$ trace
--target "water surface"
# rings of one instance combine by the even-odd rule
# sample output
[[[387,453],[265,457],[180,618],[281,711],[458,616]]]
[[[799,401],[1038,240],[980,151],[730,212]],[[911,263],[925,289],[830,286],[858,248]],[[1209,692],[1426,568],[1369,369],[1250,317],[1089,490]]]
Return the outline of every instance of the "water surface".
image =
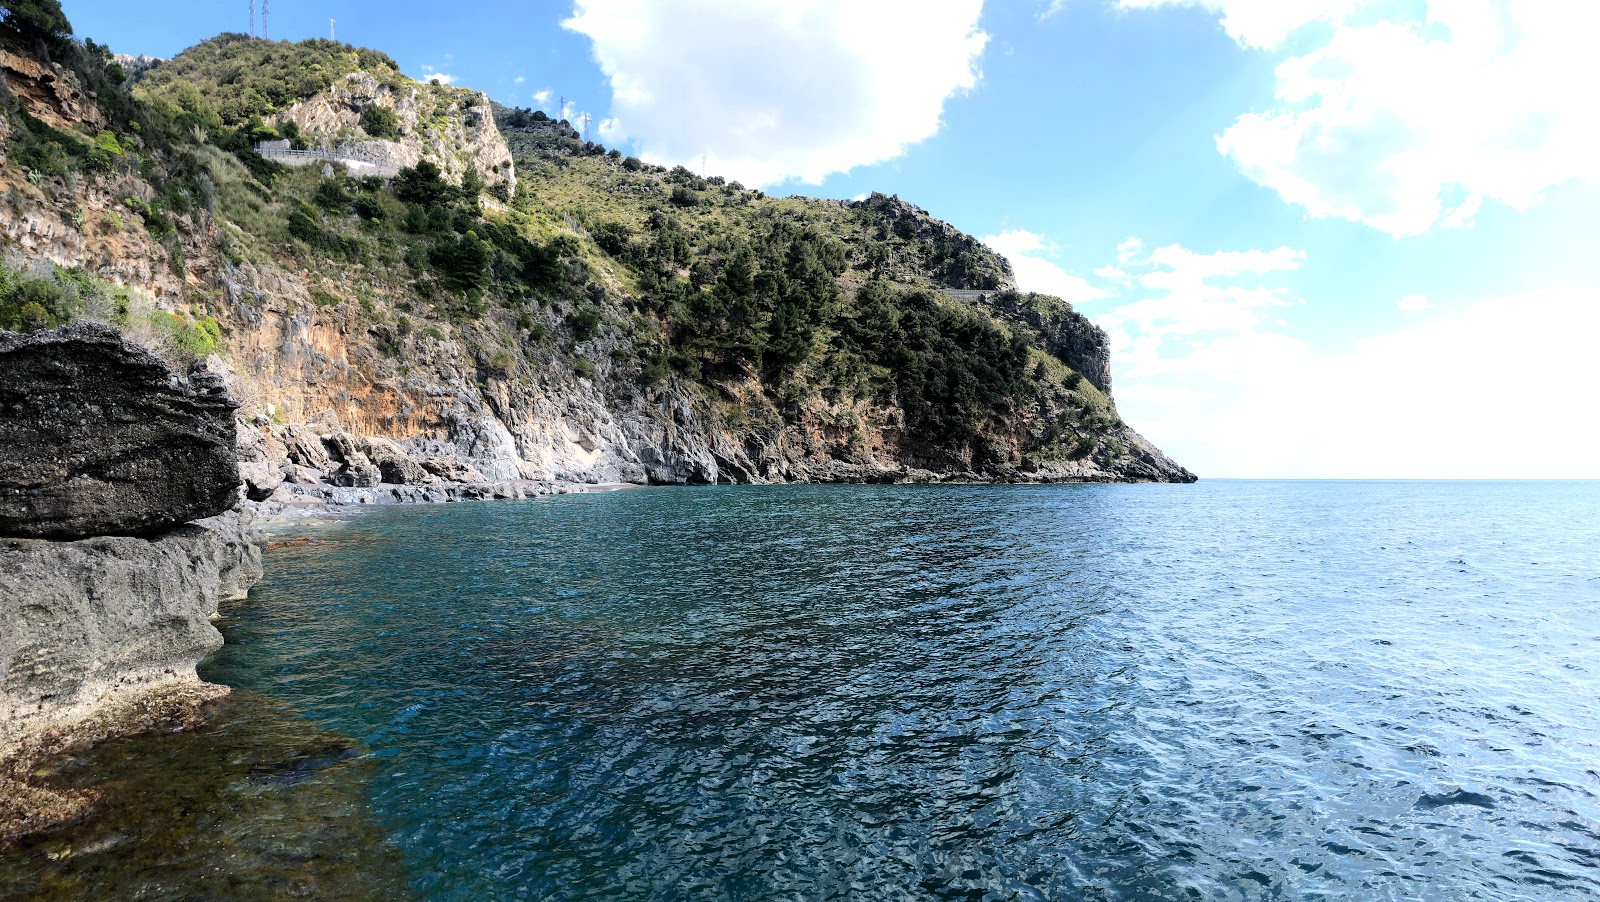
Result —
[[[205,676],[279,699],[366,751],[370,811],[402,858],[409,890],[422,899],[1011,899],[1600,898],[1600,483],[1288,483],[1204,482],[1194,486],[928,487],[773,487],[642,490],[514,502],[380,510],[268,557],[269,578],[224,626],[230,642]]]

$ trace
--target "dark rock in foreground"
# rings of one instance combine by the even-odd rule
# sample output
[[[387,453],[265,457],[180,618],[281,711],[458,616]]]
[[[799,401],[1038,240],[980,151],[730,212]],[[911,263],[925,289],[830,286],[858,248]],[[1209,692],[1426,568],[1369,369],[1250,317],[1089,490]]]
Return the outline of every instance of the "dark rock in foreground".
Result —
[[[160,359],[122,340],[116,331],[98,324],[74,323],[51,331],[28,334],[0,332],[0,535],[60,539],[108,535],[153,535],[193,520],[218,515],[235,505],[239,480],[235,449],[234,404],[217,376],[199,371],[187,378],[172,375]]]

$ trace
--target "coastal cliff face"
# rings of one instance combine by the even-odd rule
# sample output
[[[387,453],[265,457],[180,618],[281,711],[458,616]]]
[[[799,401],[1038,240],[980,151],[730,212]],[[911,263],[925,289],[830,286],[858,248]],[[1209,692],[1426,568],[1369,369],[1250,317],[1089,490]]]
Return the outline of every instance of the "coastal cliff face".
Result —
[[[30,782],[31,762],[74,746],[135,732],[193,723],[201,704],[228,691],[199,680],[195,665],[222,646],[222,637],[211,623],[222,600],[242,598],[261,575],[259,537],[249,514],[234,509],[238,501],[233,404],[222,391],[220,379],[203,371],[181,378],[104,327],[81,323],[29,335],[0,332],[0,680],[0,841],[74,819],[93,802],[88,795],[57,792]]]
[[[149,318],[217,324],[211,345],[238,403],[246,481],[253,499],[309,490],[369,488],[374,471],[382,484],[483,485],[536,482],[728,483],[814,481],[1189,481],[1195,478],[1123,423],[1114,408],[1106,335],[1062,301],[1015,292],[1008,263],[971,238],[908,203],[879,195],[857,202],[768,197],[718,180],[652,167],[581,141],[567,124],[490,110],[479,94],[406,81],[383,55],[321,41],[296,45],[225,36],[142,70],[130,101],[150,123],[118,133],[114,117],[75,120],[79,133],[110,127],[123,154],[64,166],[0,166],[10,247],[69,271],[89,272],[125,300],[100,304],[119,326]],[[308,145],[356,143],[400,162],[437,161],[443,181],[405,175],[391,183],[275,167],[240,148],[275,126]],[[294,426],[326,450],[327,465],[295,461],[283,431]],[[510,201],[504,207],[462,192],[469,170]],[[393,137],[370,134],[373,107],[394,113]],[[44,141],[13,114],[10,145]],[[394,464],[384,472],[362,448],[383,441]],[[15,104],[30,115],[45,98],[13,90]]]

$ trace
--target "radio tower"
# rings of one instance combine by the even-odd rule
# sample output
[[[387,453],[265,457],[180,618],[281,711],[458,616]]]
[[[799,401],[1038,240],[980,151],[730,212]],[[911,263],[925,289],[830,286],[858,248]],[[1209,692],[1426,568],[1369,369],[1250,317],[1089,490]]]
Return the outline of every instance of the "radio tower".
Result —
[[[252,39],[256,36],[255,17],[255,0],[249,0],[249,34]]]
[[[269,0],[262,0],[262,25],[261,38],[264,40],[269,40],[269,13],[268,8],[269,4]]]

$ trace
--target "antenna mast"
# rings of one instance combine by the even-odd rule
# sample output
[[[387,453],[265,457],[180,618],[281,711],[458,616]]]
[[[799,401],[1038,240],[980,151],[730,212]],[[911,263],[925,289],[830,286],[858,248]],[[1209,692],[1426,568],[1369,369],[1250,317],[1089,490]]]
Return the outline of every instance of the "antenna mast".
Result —
[[[268,8],[269,4],[269,0],[262,0],[262,28],[261,37],[264,41],[269,39],[269,32],[268,23],[269,13]]]
[[[249,35],[253,39],[256,35],[255,0],[249,0]]]

